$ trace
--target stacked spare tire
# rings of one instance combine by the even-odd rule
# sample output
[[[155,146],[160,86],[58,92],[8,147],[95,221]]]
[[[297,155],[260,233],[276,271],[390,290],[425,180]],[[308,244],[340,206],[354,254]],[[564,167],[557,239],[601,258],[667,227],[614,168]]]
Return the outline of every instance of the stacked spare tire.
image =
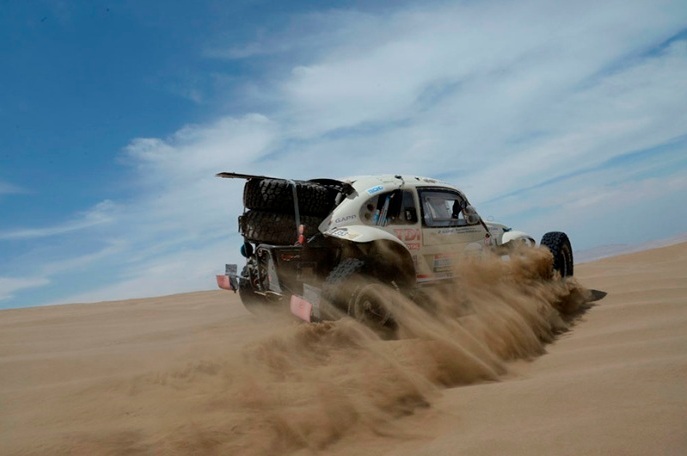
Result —
[[[296,217],[296,206],[294,202],[294,185],[298,203],[297,207],[300,225],[303,225],[305,230],[303,234],[307,238],[317,233],[319,225],[335,206],[336,190],[332,188],[315,182],[265,178],[253,178],[248,180],[244,188],[243,203],[247,210],[239,219],[239,230],[247,241],[277,245],[292,245],[296,243],[299,235]]]

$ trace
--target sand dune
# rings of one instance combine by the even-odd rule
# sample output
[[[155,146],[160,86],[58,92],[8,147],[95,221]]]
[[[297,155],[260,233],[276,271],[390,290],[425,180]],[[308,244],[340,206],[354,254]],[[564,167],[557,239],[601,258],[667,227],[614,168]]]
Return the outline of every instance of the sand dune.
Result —
[[[431,314],[409,305],[400,315],[399,340],[385,340],[349,320],[317,325],[300,324],[285,316],[259,320],[245,311],[234,294],[216,291],[128,301],[0,311],[0,454],[429,454],[687,454],[687,243],[578,265],[576,283],[541,281],[542,256],[530,255],[508,262],[485,262],[463,271],[461,283],[432,300]],[[609,292],[604,299],[590,306],[584,306],[585,287]]]

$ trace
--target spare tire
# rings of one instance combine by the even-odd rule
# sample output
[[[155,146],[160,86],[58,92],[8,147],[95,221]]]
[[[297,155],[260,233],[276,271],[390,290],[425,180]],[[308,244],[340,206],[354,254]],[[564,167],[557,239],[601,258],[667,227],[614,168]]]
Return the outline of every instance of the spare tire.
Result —
[[[543,236],[540,244],[548,248],[551,252],[553,256],[553,268],[560,273],[561,277],[572,276],[574,267],[572,247],[568,237],[564,232],[548,232]]]
[[[273,179],[269,178],[261,179],[254,178],[247,181],[244,187],[243,201],[246,208],[250,209],[284,213],[294,212],[294,207],[292,182],[284,179]],[[303,181],[295,181],[300,214],[325,217],[333,208],[335,203],[336,191],[328,187],[315,183]]]
[[[292,214],[283,214],[270,212],[251,210],[239,217],[239,228],[241,233],[247,241],[277,245],[292,245],[296,243],[298,236],[295,216]],[[318,232],[318,227],[322,220],[321,218],[309,216],[300,216],[300,223],[305,226],[304,234],[306,238],[310,237]]]

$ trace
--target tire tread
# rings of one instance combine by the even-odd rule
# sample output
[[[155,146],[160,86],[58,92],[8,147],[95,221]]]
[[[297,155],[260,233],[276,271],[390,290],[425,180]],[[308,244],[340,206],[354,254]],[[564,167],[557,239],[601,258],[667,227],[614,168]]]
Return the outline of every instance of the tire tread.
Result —
[[[285,214],[254,210],[250,210],[239,217],[239,227],[241,233],[247,241],[279,245],[293,245],[297,240],[296,220],[294,214]],[[300,217],[300,223],[305,226],[305,230],[304,234],[306,238],[311,236],[317,232],[317,229],[322,220],[318,217],[308,216],[304,215]]]
[[[542,238],[540,245],[547,247],[551,252],[554,259],[553,266],[554,270],[559,271],[562,277],[572,276],[574,267],[572,246],[568,237],[564,232],[547,232]],[[564,254],[567,249],[568,255]]]
[[[290,213],[294,211],[293,190],[291,181],[283,179],[268,179],[249,179],[244,187],[243,201],[245,207],[249,209],[283,213]],[[295,181],[300,213],[304,215],[325,217],[333,209],[336,193],[333,189],[319,184],[305,181]]]

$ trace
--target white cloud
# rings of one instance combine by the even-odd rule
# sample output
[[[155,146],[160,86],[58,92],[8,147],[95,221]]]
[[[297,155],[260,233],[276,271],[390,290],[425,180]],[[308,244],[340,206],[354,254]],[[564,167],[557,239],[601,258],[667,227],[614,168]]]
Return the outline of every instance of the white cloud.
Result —
[[[74,232],[97,240],[91,250],[50,262],[49,275],[101,262],[113,272],[107,283],[69,294],[67,300],[85,301],[156,295],[213,287],[213,275],[226,262],[239,261],[236,217],[241,213],[242,182],[214,178],[220,170],[299,178],[329,177],[388,172],[439,176],[464,188],[474,203],[485,202],[487,215],[511,217],[533,233],[570,227],[577,247],[587,247],[613,234],[618,219],[630,220],[637,201],[650,209],[643,220],[625,226],[623,236],[648,236],[659,210],[686,202],[673,195],[686,193],[682,177],[686,168],[684,148],[661,156],[670,164],[631,159],[631,153],[663,145],[687,134],[687,41],[681,38],[664,48],[656,47],[685,27],[687,13],[681,3],[497,1],[405,5],[379,13],[334,11],[297,17],[284,29],[245,45],[215,46],[205,56],[234,59],[270,59],[269,70],[255,75],[240,104],[261,108],[251,114],[220,117],[198,125],[186,125],[167,138],[134,138],[121,158],[130,167],[138,195],[113,207],[96,207],[75,220],[57,226],[0,233],[0,240],[30,239]],[[681,207],[671,219],[676,229],[687,226]],[[234,87],[216,97],[236,97],[240,90]],[[628,157],[626,166],[607,164]]]
[[[106,247],[99,250],[75,256],[63,257],[57,260],[47,260],[38,265],[36,269],[40,272],[40,275],[49,276],[75,271],[83,271],[93,267],[95,263],[108,260],[114,256],[127,250],[127,243],[121,240],[106,239]]]
[[[215,242],[198,249],[186,249],[180,252],[169,252],[159,255],[151,256],[143,260],[133,262],[132,267],[114,283],[107,283],[82,293],[70,294],[52,303],[54,304],[107,301],[123,299],[134,297],[150,297],[185,292],[211,289],[216,287],[214,274],[223,274],[229,251],[226,240],[222,242]]]
[[[563,92],[556,99],[556,106],[547,109],[535,120],[537,129],[543,133],[540,140],[526,141],[511,157],[519,160],[519,165],[514,172],[511,159],[500,166],[492,167],[480,176],[480,180],[498,182],[502,188],[495,188],[497,194],[517,186],[524,180],[542,181],[584,167],[597,165],[611,158],[671,141],[684,133],[687,116],[680,106],[682,102],[675,94],[687,93],[686,79],[679,76],[687,70],[686,56],[676,59],[669,55],[662,55],[602,79],[599,83],[584,90]],[[646,73],[652,74],[648,79]]]
[[[17,277],[4,277],[0,276],[0,301],[7,300],[13,297],[16,292],[22,290],[45,286],[51,283],[49,279],[42,277],[16,278]]]
[[[263,115],[247,115],[240,118],[224,117],[206,125],[187,125],[168,138],[141,138],[133,140],[124,152],[123,159],[134,171],[134,183],[140,190],[136,197],[117,206],[116,222],[91,231],[88,239],[96,245],[106,245],[96,251],[47,262],[41,269],[52,275],[78,271],[97,263],[97,270],[108,270],[109,274],[89,287],[79,286],[77,290],[87,288],[92,290],[81,292],[70,291],[66,298],[59,298],[54,302],[86,301],[166,294],[186,290],[211,288],[214,284],[214,270],[222,271],[225,262],[238,260],[238,248],[241,242],[237,232],[237,218],[241,211],[243,182],[216,178],[215,174],[222,171],[247,170],[269,153],[275,138],[274,124]],[[61,231],[54,227],[49,233]]]
[[[117,209],[116,204],[109,200],[105,200],[97,204],[91,209],[81,214],[75,219],[53,226],[38,228],[22,228],[0,232],[0,240],[15,240],[41,238],[62,235],[91,228],[95,226],[110,223],[114,220],[114,215]]]
[[[368,122],[387,122],[397,119],[415,118],[419,110],[426,109],[424,98],[440,87],[456,85],[459,90],[434,101],[433,111],[452,123],[473,125],[476,120],[520,115],[524,105],[533,108],[544,101],[548,103],[558,90],[567,89],[637,49],[640,33],[644,39],[658,38],[670,28],[677,29],[683,25],[679,17],[672,17],[649,5],[606,4],[602,6],[577,3],[551,5],[545,2],[490,2],[485,4],[451,4],[419,9],[402,10],[393,14],[368,18],[366,30],[361,30],[356,17],[344,18],[337,28],[356,30],[360,35],[352,44],[337,42],[341,32],[334,33],[334,47],[316,61],[294,67],[290,76],[278,86],[290,109],[285,109],[285,118],[293,119],[299,134],[309,137],[334,129],[353,126]]]

